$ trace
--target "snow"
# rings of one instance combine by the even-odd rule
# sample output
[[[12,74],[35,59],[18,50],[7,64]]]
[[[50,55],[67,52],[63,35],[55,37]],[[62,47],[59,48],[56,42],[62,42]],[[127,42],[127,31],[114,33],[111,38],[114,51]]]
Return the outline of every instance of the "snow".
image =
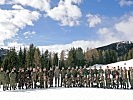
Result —
[[[23,90],[17,91],[19,90],[14,91],[10,91],[0,92],[0,98],[3,98],[5,100],[120,100],[118,99],[125,100],[133,100],[133,91],[131,90],[123,90],[107,89],[90,88],[49,88],[51,89],[34,90]]]
[[[118,62],[104,65],[100,64],[96,64],[91,67],[93,70],[94,66],[98,67],[96,68],[99,69],[101,65],[102,69],[106,69],[108,65],[111,70],[112,67],[116,67],[117,69],[118,66],[124,68],[122,67],[126,67],[126,69],[129,69],[129,67],[133,67],[133,59],[125,61],[122,61]],[[87,69],[89,69],[88,67]]]
[[[106,66],[109,66],[110,68],[119,66],[120,67],[126,67],[128,70],[129,67],[133,67],[133,59],[130,60],[125,61],[121,61],[119,62],[108,64],[103,66],[103,68],[106,68]]]

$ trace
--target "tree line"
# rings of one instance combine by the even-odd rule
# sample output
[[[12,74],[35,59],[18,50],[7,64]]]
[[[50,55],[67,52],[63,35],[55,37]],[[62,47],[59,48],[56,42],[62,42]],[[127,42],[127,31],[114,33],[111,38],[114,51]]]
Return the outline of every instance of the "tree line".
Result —
[[[23,48],[22,50],[21,46],[19,51],[14,50],[16,49],[15,48],[11,48],[5,56],[3,60],[0,61],[1,67],[2,67],[6,70],[7,69],[11,70],[14,67],[18,68],[22,67],[23,68],[32,67],[36,67],[38,66],[42,68],[50,69],[50,67],[54,66],[59,66],[59,68],[63,67],[67,68],[68,67],[85,66],[83,65],[91,66],[95,64],[105,64],[112,63],[123,60],[128,60],[133,58],[133,49],[129,50],[129,52],[126,52],[128,53],[124,55],[120,57],[119,58],[117,52],[113,50],[100,50],[87,48],[87,49],[85,52],[81,47],[77,48],[72,48],[66,52],[67,51],[62,50],[60,54],[56,53],[50,52],[47,50],[43,52],[40,51],[39,48],[36,47],[32,44],[30,44],[29,48]]]

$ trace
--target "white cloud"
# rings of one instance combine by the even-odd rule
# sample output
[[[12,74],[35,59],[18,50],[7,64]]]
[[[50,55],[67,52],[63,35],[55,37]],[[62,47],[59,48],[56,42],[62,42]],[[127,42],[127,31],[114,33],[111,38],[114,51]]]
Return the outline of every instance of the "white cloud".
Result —
[[[5,0],[0,0],[0,4],[5,4]]]
[[[102,27],[104,28],[100,28],[98,31],[99,34],[98,34],[100,38],[100,41],[104,41],[104,42],[109,44],[115,42],[121,41],[120,37],[118,37],[119,35],[119,33],[115,33],[115,30],[111,29],[112,28]]]
[[[55,45],[43,46],[38,46],[40,50],[46,51],[45,50],[47,49],[52,52],[58,52],[59,53],[63,50],[68,50],[74,47],[76,48],[81,47],[84,51],[88,49],[86,48],[94,48],[106,45],[107,44],[103,42],[105,41],[97,41],[99,40],[95,41],[90,41],[81,40],[77,41],[73,41],[72,43],[68,44],[59,44]]]
[[[123,17],[125,18],[121,18],[123,19],[119,22],[115,24],[115,29],[119,32],[124,36],[126,40],[128,39],[129,40],[133,40],[132,35],[133,37],[133,12],[131,15],[125,16]]]
[[[128,6],[133,5],[133,0],[120,0],[119,2],[120,6]]]
[[[23,35],[25,36],[25,38],[31,37],[37,33],[33,31],[32,32],[28,31],[29,32],[25,32]]]
[[[18,48],[22,46],[24,46],[24,44],[23,43],[19,43],[15,41],[13,42],[8,43],[8,47],[18,47]]]
[[[118,19],[117,22],[116,22],[112,24],[108,27],[107,26],[105,27],[99,28],[98,33],[99,36],[101,40],[105,40],[104,41],[109,43],[110,42],[123,41],[127,40],[128,41],[132,41],[133,39],[132,40],[133,30],[133,13],[129,13],[125,15],[124,15],[119,18],[116,19]],[[104,22],[103,24],[105,24]]]
[[[54,20],[58,21],[60,22],[62,26],[70,26],[79,25],[79,19],[81,18],[82,14],[79,7],[75,4],[77,4],[81,3],[81,0],[60,0],[58,6],[53,8],[54,9],[49,10],[47,14],[47,16],[48,16]]]
[[[88,20],[87,21],[89,25],[89,27],[94,27],[102,22],[102,21],[99,15],[94,15],[90,13],[88,14],[87,15]]]
[[[20,4],[24,6],[28,6],[32,7],[36,9],[40,9],[39,10],[47,12],[49,9],[50,11],[50,0],[2,0],[1,2],[0,0],[0,4]]]
[[[16,42],[18,41],[12,41],[14,42],[10,42],[6,45],[8,46],[3,46],[1,47],[7,49],[14,48],[15,46],[15,50],[18,51],[20,50],[20,46],[23,50],[25,48],[29,48],[29,46],[22,43]]]
[[[33,21],[36,21],[39,17],[40,14],[38,12],[34,11],[30,11],[25,9],[17,10],[4,10],[0,9],[0,45],[4,45],[4,41],[12,38],[16,36],[18,31],[21,29],[22,29],[27,25],[33,25]]]
[[[20,5],[13,5],[12,8],[18,10],[20,10],[25,9]]]

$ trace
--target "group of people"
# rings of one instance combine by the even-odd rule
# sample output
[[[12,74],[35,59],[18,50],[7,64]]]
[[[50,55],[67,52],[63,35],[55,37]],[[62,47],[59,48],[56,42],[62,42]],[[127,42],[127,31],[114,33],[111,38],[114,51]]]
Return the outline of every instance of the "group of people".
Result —
[[[122,68],[117,67],[113,67],[110,69],[108,65],[107,67],[104,71],[101,66],[98,70],[95,65],[94,68],[88,67],[90,68],[86,68],[86,66],[82,67],[72,67],[64,68],[63,66],[61,70],[57,65],[55,68],[51,67],[48,71],[46,68],[41,69],[43,68],[38,67],[34,68],[30,67],[25,69],[26,68],[19,68],[18,70],[14,67],[11,71],[7,70],[5,71],[1,66],[0,71],[0,89],[2,85],[3,87],[3,91],[9,90],[22,89],[30,89],[43,88],[58,87],[64,87],[68,88],[75,87],[94,87],[98,88],[117,89],[121,88],[125,89],[129,89],[129,84],[131,87],[130,89],[133,89],[133,68],[131,67],[128,68],[130,69],[126,69],[126,67]]]

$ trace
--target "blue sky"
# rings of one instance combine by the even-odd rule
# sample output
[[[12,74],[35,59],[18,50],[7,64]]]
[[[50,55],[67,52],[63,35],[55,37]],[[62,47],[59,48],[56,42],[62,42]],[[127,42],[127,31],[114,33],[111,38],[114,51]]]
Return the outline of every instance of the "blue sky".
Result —
[[[113,42],[122,41],[132,41],[133,29],[132,30],[133,22],[133,0],[0,0],[0,46],[8,47],[13,46],[19,47],[28,45],[32,43],[40,48],[44,48],[57,51],[62,49],[66,49],[72,47],[81,47],[86,50],[87,46],[91,48],[106,45]]]

